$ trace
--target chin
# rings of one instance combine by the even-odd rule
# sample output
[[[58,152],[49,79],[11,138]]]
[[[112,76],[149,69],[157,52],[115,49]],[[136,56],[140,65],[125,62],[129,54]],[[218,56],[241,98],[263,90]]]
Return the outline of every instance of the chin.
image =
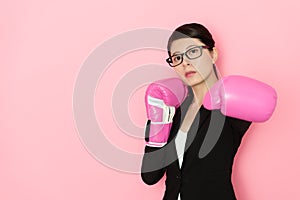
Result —
[[[186,84],[187,85],[191,87],[192,87],[199,84],[203,83],[205,81],[201,78],[196,78],[198,79],[190,80],[185,79],[184,81]]]

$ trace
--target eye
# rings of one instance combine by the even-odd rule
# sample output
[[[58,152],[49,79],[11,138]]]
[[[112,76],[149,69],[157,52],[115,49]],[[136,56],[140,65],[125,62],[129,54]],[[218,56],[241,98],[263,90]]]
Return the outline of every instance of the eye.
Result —
[[[175,55],[173,56],[172,57],[172,62],[179,62],[181,60],[181,56],[179,55]]]
[[[194,48],[189,50],[189,54],[198,54],[199,53],[199,49],[198,48]]]

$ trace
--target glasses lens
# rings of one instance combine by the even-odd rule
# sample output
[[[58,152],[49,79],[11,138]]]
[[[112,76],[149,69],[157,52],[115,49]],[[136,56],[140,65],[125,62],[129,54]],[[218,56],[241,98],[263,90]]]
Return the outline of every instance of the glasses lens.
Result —
[[[200,57],[202,53],[202,48],[200,47],[194,47],[190,49],[186,52],[187,57],[191,59],[194,59]]]
[[[180,64],[181,64],[182,60],[182,55],[174,55],[171,57],[171,61],[173,62],[169,63],[173,66],[176,66]]]

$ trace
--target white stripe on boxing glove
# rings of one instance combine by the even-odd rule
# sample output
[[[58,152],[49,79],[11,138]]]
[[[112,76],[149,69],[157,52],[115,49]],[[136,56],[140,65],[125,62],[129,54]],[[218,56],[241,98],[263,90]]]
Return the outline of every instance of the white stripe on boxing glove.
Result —
[[[163,118],[161,122],[155,122],[151,121],[152,124],[166,124],[171,123],[173,122],[173,118],[175,114],[175,107],[173,106],[167,106],[164,102],[163,100],[149,96],[148,97],[148,101],[149,105],[155,106],[162,109],[163,111]]]

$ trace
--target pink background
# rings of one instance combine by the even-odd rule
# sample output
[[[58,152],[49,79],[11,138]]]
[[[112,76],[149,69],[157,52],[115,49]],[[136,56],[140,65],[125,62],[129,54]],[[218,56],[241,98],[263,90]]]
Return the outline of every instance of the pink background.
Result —
[[[298,128],[300,108],[295,105],[300,102],[299,87],[299,64],[300,24],[299,17],[300,3],[296,0],[275,1],[265,0],[240,1],[236,0],[220,1],[215,0],[205,1],[164,1],[156,0],[147,2],[138,0],[126,1],[43,1],[33,0],[23,1],[13,0],[0,2],[0,67],[0,113],[0,199],[21,200],[106,199],[161,199],[164,189],[164,181],[150,187],[143,183],[139,174],[124,173],[106,167],[93,158],[83,146],[78,136],[73,118],[72,99],[74,84],[82,63],[93,49],[114,35],[137,28],[154,27],[172,30],[183,23],[198,22],[207,26],[214,35],[221,56],[217,64],[223,74],[240,74],[255,78],[273,86],[278,93],[278,105],[271,119],[264,124],[254,124],[244,138],[235,160],[233,178],[233,182],[238,200],[265,200],[300,199],[299,181],[300,177],[299,145],[300,137]],[[145,121],[142,98],[144,88],[139,88],[131,99],[129,105],[133,122],[141,127]],[[116,138],[115,132],[109,136],[112,142],[129,151],[139,153],[143,152],[143,140],[135,140],[125,135]],[[116,81],[128,70],[138,67],[142,62],[130,62],[134,59],[120,61],[124,67],[123,71],[115,74]],[[166,54],[158,54],[152,58],[158,62]],[[97,116],[107,114],[108,121],[111,117],[109,110],[100,114],[98,109]],[[116,129],[112,120],[108,125],[112,131]],[[109,79],[107,85],[112,85],[114,80]],[[95,108],[102,108],[98,103]],[[96,93],[96,103],[99,98]],[[147,62],[151,62],[148,56]]]

